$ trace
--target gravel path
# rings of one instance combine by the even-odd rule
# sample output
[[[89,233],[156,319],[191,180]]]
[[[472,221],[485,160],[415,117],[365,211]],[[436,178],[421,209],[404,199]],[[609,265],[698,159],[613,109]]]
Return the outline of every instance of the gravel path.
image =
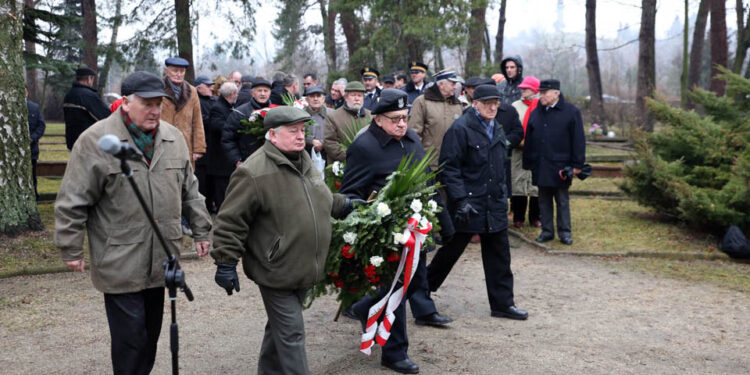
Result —
[[[707,284],[692,284],[624,270],[619,266],[591,259],[547,255],[512,239],[517,306],[529,310],[530,320],[521,322],[490,317],[477,244],[471,245],[434,299],[442,313],[456,319],[448,328],[441,329],[409,325],[410,357],[420,365],[423,374],[574,373],[599,374],[625,373],[720,374],[750,374],[750,328],[745,324],[750,316],[750,294],[726,290]],[[88,275],[67,273],[0,279],[0,374],[102,374],[110,372],[109,338],[102,296],[91,285]],[[180,324],[180,363],[183,374],[255,374],[257,357],[266,319],[257,287],[243,276],[241,293],[229,297],[213,283],[214,267],[210,259],[184,261],[183,265],[197,301],[190,303],[180,294],[177,319]],[[342,317],[338,323],[331,322],[338,305],[332,297],[319,299],[305,314],[308,357],[313,374],[357,374],[390,373],[379,366],[379,348],[370,358],[358,352],[359,323]],[[169,347],[168,305],[154,374],[168,374],[171,370]]]

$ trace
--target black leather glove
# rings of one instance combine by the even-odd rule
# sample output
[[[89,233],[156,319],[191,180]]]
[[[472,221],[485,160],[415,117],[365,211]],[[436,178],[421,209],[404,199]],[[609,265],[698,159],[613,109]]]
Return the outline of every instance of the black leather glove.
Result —
[[[477,215],[478,211],[467,201],[469,200],[464,200],[460,202],[456,211],[456,220],[460,222],[467,222],[472,215]]]
[[[232,288],[238,292],[240,291],[239,279],[236,270],[237,263],[229,264],[217,264],[217,268],[215,276],[215,281],[218,285],[226,290],[228,295],[232,295]]]
[[[347,196],[344,207],[344,212],[343,216],[345,217],[350,213],[352,212],[356,204],[357,205],[363,205],[367,204],[367,201],[357,198],[348,198]]]

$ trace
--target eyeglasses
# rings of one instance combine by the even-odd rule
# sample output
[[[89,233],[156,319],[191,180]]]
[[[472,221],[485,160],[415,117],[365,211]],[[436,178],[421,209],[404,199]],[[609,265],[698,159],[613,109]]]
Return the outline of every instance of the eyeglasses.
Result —
[[[408,120],[408,116],[406,115],[398,116],[390,117],[392,116],[382,115],[382,116],[387,118],[392,122],[390,123],[396,124],[402,121],[406,122]]]

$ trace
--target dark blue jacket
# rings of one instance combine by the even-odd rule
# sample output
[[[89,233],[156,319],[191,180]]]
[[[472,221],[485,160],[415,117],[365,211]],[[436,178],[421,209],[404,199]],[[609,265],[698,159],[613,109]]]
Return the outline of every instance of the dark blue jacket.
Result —
[[[416,99],[418,97],[423,94],[427,86],[428,82],[424,81],[421,89],[417,90],[413,82],[409,81],[402,89],[403,91],[407,93],[408,99],[408,103],[409,109],[413,103]]]
[[[206,130],[207,150],[205,158],[208,157],[208,167],[207,174],[217,176],[230,176],[235,168],[235,162],[228,159],[222,145],[222,134],[228,118],[234,107],[231,103],[227,102],[224,97],[220,97],[210,109],[209,120],[204,125]]]
[[[378,86],[377,88],[376,86],[375,91],[373,96],[369,96],[367,91],[363,94],[365,94],[363,104],[363,108],[370,110],[373,110],[378,101],[380,96],[381,90]]]
[[[198,93],[200,104],[205,137],[205,141],[207,146],[207,150],[203,157],[199,158],[195,163],[197,168],[198,166],[205,167],[209,166],[209,153],[208,146],[211,142],[209,132],[209,120],[211,108],[217,103],[217,97],[213,96],[205,96]],[[220,136],[219,141],[220,143]]]
[[[109,109],[100,98],[96,90],[86,85],[77,82],[73,82],[71,90],[64,96],[63,111],[64,111],[66,146],[70,150],[81,133],[96,122],[108,117],[111,113]]]
[[[30,141],[31,160],[38,160],[39,156],[39,141],[45,132],[46,126],[45,121],[38,104],[27,99],[28,117],[29,132],[31,143]]]
[[[568,187],[572,180],[562,180],[559,175],[559,171],[567,166],[581,169],[585,162],[585,141],[583,129],[581,112],[572,104],[566,102],[561,95],[556,106],[547,110],[540,103],[530,115],[527,127],[526,139],[523,154],[523,168],[532,171],[532,183],[540,187]]]
[[[479,212],[466,222],[453,221],[456,232],[469,233],[494,233],[507,229],[507,201],[505,163],[507,155],[506,138],[501,126],[497,121],[494,122],[493,139],[489,138],[475,111],[469,110],[457,119],[447,131],[443,141],[439,160],[443,168],[440,178],[448,197],[451,214],[455,219],[455,212],[461,202],[467,200]]]

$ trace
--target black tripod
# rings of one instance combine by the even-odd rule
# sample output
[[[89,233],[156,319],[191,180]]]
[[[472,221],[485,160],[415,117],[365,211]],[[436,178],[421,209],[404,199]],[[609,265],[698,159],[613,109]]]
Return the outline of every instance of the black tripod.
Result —
[[[185,276],[175,255],[171,253],[164,238],[147,206],[145,201],[133,178],[133,172],[127,164],[125,157],[120,157],[122,174],[128,180],[136,195],[160,243],[166,254],[167,259],[164,263],[165,273],[165,285],[168,291],[171,308],[170,343],[170,348],[172,355],[172,374],[179,374],[178,357],[178,351],[179,347],[178,338],[178,325],[176,319],[176,304],[177,288],[183,291],[189,301],[194,301],[194,296],[185,281]]]

